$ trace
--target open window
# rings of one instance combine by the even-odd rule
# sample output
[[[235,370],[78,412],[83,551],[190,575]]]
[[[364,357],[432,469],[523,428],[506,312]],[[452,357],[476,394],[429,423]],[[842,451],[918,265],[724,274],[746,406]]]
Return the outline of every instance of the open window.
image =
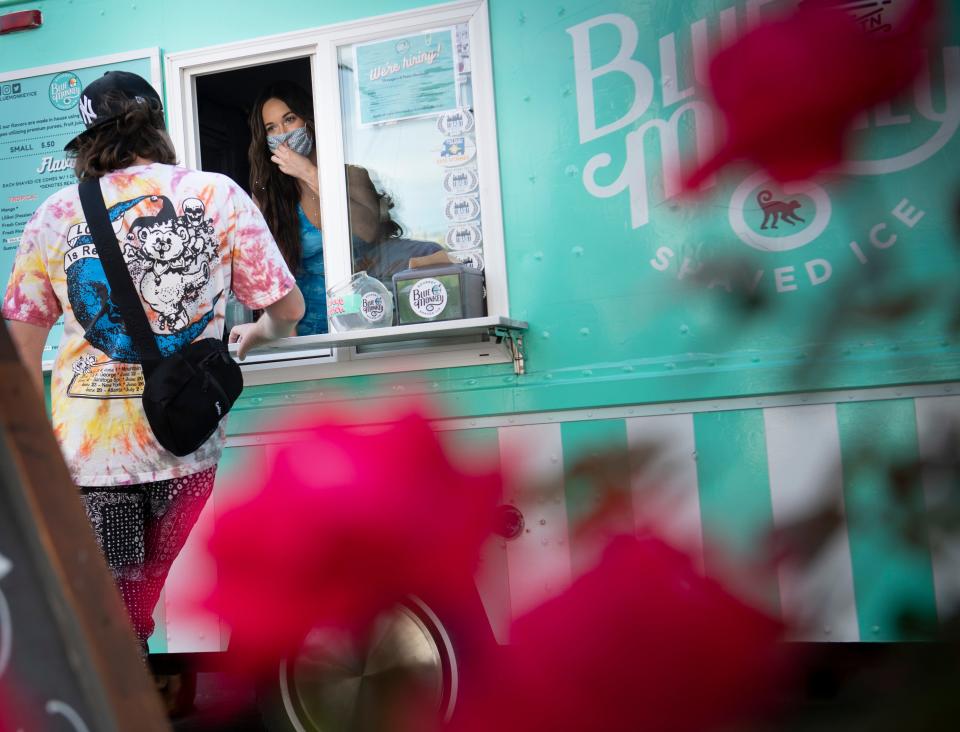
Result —
[[[307,261],[305,249],[296,272],[303,291],[326,308],[326,318],[312,318],[297,335],[265,351],[252,354],[244,366],[248,381],[284,381],[339,375],[512,361],[522,367],[520,324],[509,319],[504,256],[486,2],[471,1],[167,56],[168,104],[171,134],[185,165],[227,174],[252,195],[248,154],[252,139],[248,118],[256,98],[269,83],[288,80],[311,93],[320,207],[316,214],[304,202],[297,211],[306,238],[312,224],[322,242],[322,258]],[[230,303],[228,322],[257,316],[236,303]]]

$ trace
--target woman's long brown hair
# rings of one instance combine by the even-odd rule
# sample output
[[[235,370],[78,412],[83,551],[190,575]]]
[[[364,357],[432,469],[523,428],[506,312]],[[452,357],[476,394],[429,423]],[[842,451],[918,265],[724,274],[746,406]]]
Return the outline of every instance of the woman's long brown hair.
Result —
[[[264,103],[273,98],[283,101],[291,110],[304,120],[311,135],[315,134],[312,104],[309,94],[297,84],[287,81],[279,81],[265,87],[256,100],[248,118],[251,135],[251,141],[248,153],[251,168],[250,175],[251,194],[257,203],[290,269],[295,273],[299,268],[301,256],[300,232],[297,205],[300,199],[300,190],[296,179],[281,172],[278,166],[270,160],[272,154],[267,146],[262,114]]]

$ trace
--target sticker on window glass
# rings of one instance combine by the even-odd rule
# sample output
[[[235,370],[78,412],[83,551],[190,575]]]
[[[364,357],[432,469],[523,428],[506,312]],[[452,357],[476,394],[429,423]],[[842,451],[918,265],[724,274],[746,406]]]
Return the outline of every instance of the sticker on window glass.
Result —
[[[367,292],[362,297],[360,309],[361,314],[368,322],[380,322],[384,317],[386,310],[383,296],[379,293],[375,292]]]
[[[462,165],[468,162],[474,158],[476,153],[476,147],[473,139],[469,136],[455,136],[444,139],[440,150],[438,154],[437,162],[444,167],[450,167]]]
[[[458,63],[457,70],[459,74],[471,74],[471,60],[469,28],[465,25],[456,27],[456,39]]]
[[[327,297],[327,308],[328,316],[355,313],[359,311],[361,307],[360,295],[354,293],[345,295],[332,297]]]
[[[448,297],[446,289],[441,282],[433,278],[425,278],[416,282],[410,290],[409,299],[410,306],[417,315],[424,318],[432,318],[441,314],[447,305]]]
[[[469,110],[462,109],[444,113],[439,115],[437,119],[437,130],[446,136],[461,135],[472,130],[474,125],[474,119],[472,114]]]
[[[469,251],[457,251],[449,252],[448,256],[457,263],[462,264],[479,271],[483,271],[485,265],[482,255],[481,250],[471,250]]]
[[[482,242],[482,232],[480,226],[475,223],[453,226],[448,229],[445,239],[447,246],[451,249],[459,251],[473,249],[479,247]]]
[[[450,169],[444,176],[443,181],[443,187],[448,196],[461,195],[474,192],[477,189],[479,180],[477,172],[475,168],[465,168]]]
[[[444,211],[446,218],[451,221],[460,222],[470,221],[477,218],[480,212],[480,206],[478,198],[474,196],[450,198],[446,204]]]

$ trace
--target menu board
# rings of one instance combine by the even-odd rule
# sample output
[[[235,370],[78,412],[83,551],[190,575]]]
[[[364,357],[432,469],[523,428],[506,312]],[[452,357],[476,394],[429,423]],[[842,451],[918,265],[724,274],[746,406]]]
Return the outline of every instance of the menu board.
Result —
[[[76,182],[71,162],[64,151],[64,145],[84,129],[77,106],[84,87],[110,70],[124,70],[136,73],[152,82],[160,90],[159,50],[153,49],[106,57],[69,62],[45,67],[0,73],[0,282],[5,290],[24,226],[42,202],[59,189]],[[62,330],[62,323],[58,322],[51,331],[42,357],[46,362],[54,357]]]

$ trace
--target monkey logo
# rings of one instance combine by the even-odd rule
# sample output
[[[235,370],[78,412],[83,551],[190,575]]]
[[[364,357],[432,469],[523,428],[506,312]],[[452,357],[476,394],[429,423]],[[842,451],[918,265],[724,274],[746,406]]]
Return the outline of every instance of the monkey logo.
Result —
[[[774,200],[772,192],[766,189],[758,193],[757,200],[763,211],[764,217],[760,229],[767,229],[770,221],[770,228],[777,229],[777,223],[781,220],[793,226],[799,221],[805,224],[805,220],[797,215],[795,211],[803,205],[795,199],[788,202]]]

